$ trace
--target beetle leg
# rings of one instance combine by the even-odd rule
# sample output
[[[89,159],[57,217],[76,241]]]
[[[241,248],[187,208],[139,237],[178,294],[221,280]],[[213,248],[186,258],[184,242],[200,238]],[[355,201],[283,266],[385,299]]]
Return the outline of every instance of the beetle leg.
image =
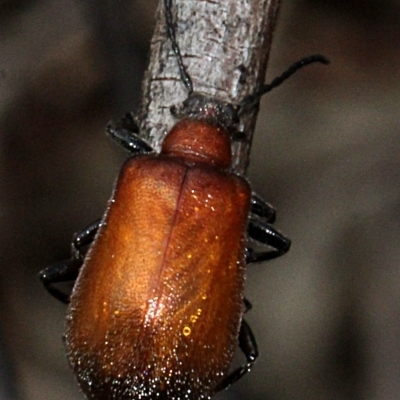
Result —
[[[263,222],[255,218],[250,217],[247,234],[248,233],[249,237],[261,243],[272,247],[274,249],[266,252],[257,252],[250,248],[246,248],[246,262],[249,263],[270,260],[285,254],[289,250],[291,242],[274,228],[269,224]]]
[[[131,153],[136,154],[141,154],[151,152],[153,151],[153,148],[144,140],[139,136],[138,137],[139,128],[136,123],[132,114],[128,113],[119,121],[115,124],[109,123],[106,128],[106,131],[110,137],[127,150]]]
[[[69,296],[57,288],[52,285],[55,283],[65,282],[74,280],[78,277],[79,270],[82,265],[83,261],[78,259],[74,259],[55,264],[45,269],[39,273],[39,277],[44,286],[49,293],[54,297],[65,304],[69,304]]]
[[[263,218],[265,218],[266,222],[273,223],[274,223],[276,215],[276,212],[273,206],[272,206],[260,198],[257,194],[253,192],[251,198],[251,213]]]
[[[69,296],[57,288],[52,285],[55,283],[73,281],[78,277],[79,270],[83,263],[84,255],[82,249],[92,242],[101,224],[101,219],[99,219],[94,222],[73,236],[71,254],[71,260],[67,260],[50,266],[39,273],[39,278],[49,293],[54,297],[64,303],[69,304]]]
[[[86,246],[90,244],[93,240],[101,224],[102,219],[100,218],[92,223],[88,226],[80,231],[74,234],[73,239],[71,245],[71,253],[72,259],[83,259],[84,257],[82,253],[82,249]]]
[[[252,305],[251,303],[247,298],[243,298],[244,310],[245,308],[244,313],[245,313],[252,309]]]
[[[284,254],[276,250],[264,251],[255,251],[255,250],[251,248],[247,248],[246,250],[246,254],[245,261],[246,259],[246,264],[254,263],[266,261],[276,258]]]
[[[227,376],[218,386],[216,392],[227,388],[243,377],[246,373],[250,371],[259,354],[256,341],[253,333],[250,327],[244,319],[242,319],[239,334],[239,346],[241,350],[246,357],[247,363],[239,367]]]

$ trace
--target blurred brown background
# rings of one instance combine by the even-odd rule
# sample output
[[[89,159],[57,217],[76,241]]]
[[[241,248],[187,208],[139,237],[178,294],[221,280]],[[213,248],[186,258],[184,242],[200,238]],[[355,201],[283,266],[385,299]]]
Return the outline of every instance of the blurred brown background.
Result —
[[[331,66],[311,66],[263,99],[248,175],[255,190],[278,208],[277,227],[290,237],[294,244],[288,255],[270,263],[249,267],[246,294],[254,307],[247,317],[257,337],[261,355],[253,371],[226,393],[218,394],[217,399],[285,400],[350,399],[383,400],[400,399],[400,175],[400,4],[396,1],[285,0],[282,7],[269,64],[268,81],[300,57],[317,52],[330,56]],[[65,307],[46,293],[36,277],[40,269],[68,256],[71,234],[101,215],[125,153],[103,135],[105,123],[137,105],[154,18],[155,0],[100,2],[65,0],[12,0],[0,2],[0,342],[0,400],[83,400],[65,358],[62,341]]]

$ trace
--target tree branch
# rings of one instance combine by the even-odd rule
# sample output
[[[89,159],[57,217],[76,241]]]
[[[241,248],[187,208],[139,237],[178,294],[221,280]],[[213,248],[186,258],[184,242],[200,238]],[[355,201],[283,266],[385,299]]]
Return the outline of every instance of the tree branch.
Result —
[[[236,104],[247,95],[254,93],[264,80],[268,58],[280,0],[174,0],[173,5],[173,12],[175,23],[177,41],[183,57],[183,61],[193,81],[194,91],[210,97],[215,97],[226,102]],[[158,150],[163,139],[176,121],[170,112],[170,106],[179,105],[187,98],[187,91],[180,78],[177,61],[172,51],[166,32],[163,0],[160,0],[156,15],[157,22],[151,44],[151,55],[142,88],[142,102],[138,116],[141,134]],[[252,136],[258,112],[257,108],[241,116],[240,128],[245,134],[246,140],[233,144],[233,167],[237,173],[244,173],[247,167]]]

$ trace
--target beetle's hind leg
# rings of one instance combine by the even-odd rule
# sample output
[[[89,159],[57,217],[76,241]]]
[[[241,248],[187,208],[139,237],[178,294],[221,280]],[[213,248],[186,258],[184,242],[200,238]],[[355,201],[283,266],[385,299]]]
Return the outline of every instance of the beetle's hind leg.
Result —
[[[75,281],[78,275],[84,259],[84,248],[91,244],[101,224],[101,219],[99,219],[94,222],[73,236],[71,254],[71,259],[50,266],[43,270],[39,274],[39,278],[48,292],[54,297],[65,304],[69,304],[69,295],[65,293],[53,285],[56,283]]]
[[[106,131],[111,138],[128,151],[133,154],[142,154],[152,152],[153,148],[144,140],[138,135],[139,131],[139,128],[131,112],[122,117],[116,124],[111,123],[106,126]]]
[[[260,262],[276,258],[286,253],[289,249],[291,244],[290,240],[283,235],[272,226],[276,216],[275,209],[254,193],[252,193],[251,202],[251,212],[247,231],[248,237],[262,244],[272,247],[272,250],[266,251],[256,251],[251,248],[246,248],[246,263]]]
[[[243,377],[246,373],[250,371],[258,356],[258,349],[256,341],[253,333],[250,327],[244,319],[242,319],[239,334],[239,346],[246,358],[247,362],[243,365],[239,367],[227,376],[218,386],[216,390],[217,391],[223,390],[227,388]]]

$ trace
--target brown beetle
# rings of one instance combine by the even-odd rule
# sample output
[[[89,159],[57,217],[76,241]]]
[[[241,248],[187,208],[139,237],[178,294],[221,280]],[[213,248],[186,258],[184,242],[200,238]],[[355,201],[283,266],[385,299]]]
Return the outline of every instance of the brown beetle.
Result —
[[[67,320],[66,343],[70,362],[85,393],[92,399],[156,399],[208,399],[228,371],[236,345],[243,304],[244,262],[245,234],[251,195],[250,188],[245,180],[225,171],[230,165],[231,156],[229,134],[224,130],[201,121],[183,120],[173,128],[164,141],[161,155],[143,155],[131,158],[124,165],[108,210],[82,268],[72,295]]]
[[[301,60],[270,84],[235,107],[194,93],[190,78],[183,65],[174,37],[170,0],[165,0],[167,26],[173,49],[179,60],[180,71],[189,93],[188,99],[175,115],[183,117],[165,137],[160,155],[153,153],[151,147],[135,134],[135,123],[129,115],[115,126],[108,126],[109,135],[134,154],[123,166],[105,216],[75,236],[71,260],[52,266],[41,272],[41,280],[52,295],[69,304],[65,342],[69,360],[83,391],[89,399],[162,399],[189,400],[208,399],[216,392],[229,386],[249,371],[258,355],[257,346],[250,328],[242,317],[243,311],[251,306],[243,297],[245,263],[268,260],[284,254],[289,248],[291,242],[272,227],[275,217],[275,210],[253,193],[245,179],[231,172],[231,130],[243,105],[258,100],[260,96],[275,87],[301,67],[313,62],[328,62],[325,58],[317,55]],[[238,343],[247,359],[246,363],[229,373],[234,351]],[[77,279],[70,298],[55,287],[54,283]],[[271,250],[258,252],[246,247],[247,237],[269,246]],[[84,248],[91,244],[86,255]]]

